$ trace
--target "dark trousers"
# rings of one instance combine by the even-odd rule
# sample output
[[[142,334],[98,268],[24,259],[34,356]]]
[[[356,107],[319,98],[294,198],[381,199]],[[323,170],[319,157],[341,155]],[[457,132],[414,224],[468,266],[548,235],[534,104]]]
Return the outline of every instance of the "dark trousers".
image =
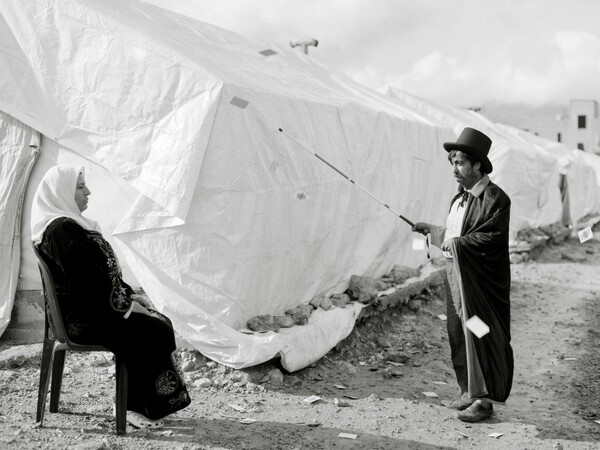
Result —
[[[463,394],[468,392],[468,380],[466,350],[465,338],[460,308],[460,293],[453,274],[453,262],[450,260],[446,262],[446,276],[444,281],[446,293],[447,314],[447,328],[450,347],[452,364],[455,372],[458,384]]]

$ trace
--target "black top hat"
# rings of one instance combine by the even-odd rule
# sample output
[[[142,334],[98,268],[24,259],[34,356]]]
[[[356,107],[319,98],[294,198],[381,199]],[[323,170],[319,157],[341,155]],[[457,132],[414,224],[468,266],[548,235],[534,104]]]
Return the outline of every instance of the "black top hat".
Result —
[[[456,142],[447,142],[442,145],[447,151],[456,150],[469,154],[481,163],[481,168],[483,173],[491,173],[493,169],[492,165],[487,155],[488,155],[492,142],[490,138],[483,133],[473,128],[465,127]]]

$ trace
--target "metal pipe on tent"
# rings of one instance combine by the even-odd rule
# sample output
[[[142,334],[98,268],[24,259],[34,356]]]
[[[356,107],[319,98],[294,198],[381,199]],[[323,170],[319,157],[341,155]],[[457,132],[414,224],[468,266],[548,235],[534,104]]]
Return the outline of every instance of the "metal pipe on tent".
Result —
[[[395,211],[386,203],[385,203],[378,198],[360,185],[354,180],[346,175],[340,170],[315,152],[310,149],[292,136],[287,133],[280,127],[278,130],[301,147],[310,153],[319,160],[328,166],[348,181],[357,187],[387,209],[389,211],[412,227],[414,227],[414,223],[399,213]],[[426,233],[420,232],[422,234]]]

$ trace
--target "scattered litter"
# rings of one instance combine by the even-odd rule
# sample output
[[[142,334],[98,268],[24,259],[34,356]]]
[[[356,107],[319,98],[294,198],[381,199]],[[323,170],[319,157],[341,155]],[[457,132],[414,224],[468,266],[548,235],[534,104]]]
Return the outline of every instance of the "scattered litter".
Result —
[[[391,287],[383,291],[378,292],[377,295],[378,297],[390,295],[396,291],[398,289],[394,287]]]
[[[447,383],[443,381],[434,381],[433,384],[440,385],[447,385]]]
[[[343,385],[335,384],[334,383],[334,387],[336,387],[338,389],[344,390],[349,388]]]
[[[440,314],[437,316],[440,320],[445,321],[447,320],[447,316],[444,314]]]
[[[366,362],[361,361],[360,360],[359,365],[363,366],[366,365]]]
[[[427,397],[433,398],[437,398],[438,396],[439,395],[434,392],[423,392],[423,396],[424,395]]]
[[[465,438],[469,439],[470,437],[470,436],[456,429],[453,430],[455,431],[460,435]]]
[[[483,322],[478,316],[474,315],[465,322],[467,328],[474,334],[479,338],[481,338],[489,333],[489,329],[488,325]]]
[[[567,361],[574,361],[578,359],[575,357],[565,357],[564,360]]]
[[[316,402],[324,400],[320,397],[315,395],[311,396],[310,396],[304,399],[304,402],[308,403],[312,403],[311,404]]]
[[[162,431],[158,431],[155,433],[164,436],[169,436],[173,435],[173,431],[171,430],[166,430]]]
[[[352,400],[357,400],[358,398],[358,397],[347,394],[344,394],[343,397],[348,398]]]
[[[495,432],[489,434],[486,436],[491,437],[497,439],[502,436],[503,436],[503,433]]]
[[[239,421],[239,422],[243,424],[251,424],[257,421],[255,420],[257,419],[245,418]]]
[[[321,423],[316,421],[310,421],[312,422],[308,422],[307,425],[309,427],[317,427],[321,425]]]
[[[244,407],[234,404],[228,404],[228,406],[235,410],[239,412],[244,412],[246,411]]]
[[[580,243],[583,243],[591,239],[592,239],[593,235],[591,228],[592,227],[586,227],[578,232]]]
[[[385,361],[389,364],[393,366],[397,366],[396,367],[400,366],[404,366],[404,364],[402,363],[397,362],[393,361]]]
[[[600,420],[595,420],[596,423],[600,424]]]
[[[356,434],[346,433],[339,433],[338,437],[343,438],[349,439],[353,439],[353,440],[357,438],[358,437]]]

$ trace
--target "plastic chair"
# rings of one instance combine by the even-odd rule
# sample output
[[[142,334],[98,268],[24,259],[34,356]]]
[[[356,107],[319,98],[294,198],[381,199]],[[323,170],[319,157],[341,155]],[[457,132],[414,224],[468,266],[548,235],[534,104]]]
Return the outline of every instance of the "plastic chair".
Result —
[[[66,332],[56,295],[54,282],[48,266],[36,245],[32,242],[32,247],[37,259],[43,286],[43,292],[46,304],[44,334],[37,407],[36,422],[39,426],[43,426],[44,413],[50,381],[52,377],[49,412],[57,412],[59,402],[65,358],[67,350],[79,352],[91,352],[95,351],[110,352],[107,348],[99,345],[83,345],[72,342]],[[127,393],[127,382],[128,376],[127,369],[120,357],[115,357],[116,399],[116,435],[126,435]],[[50,320],[52,324],[52,330],[50,330]]]

